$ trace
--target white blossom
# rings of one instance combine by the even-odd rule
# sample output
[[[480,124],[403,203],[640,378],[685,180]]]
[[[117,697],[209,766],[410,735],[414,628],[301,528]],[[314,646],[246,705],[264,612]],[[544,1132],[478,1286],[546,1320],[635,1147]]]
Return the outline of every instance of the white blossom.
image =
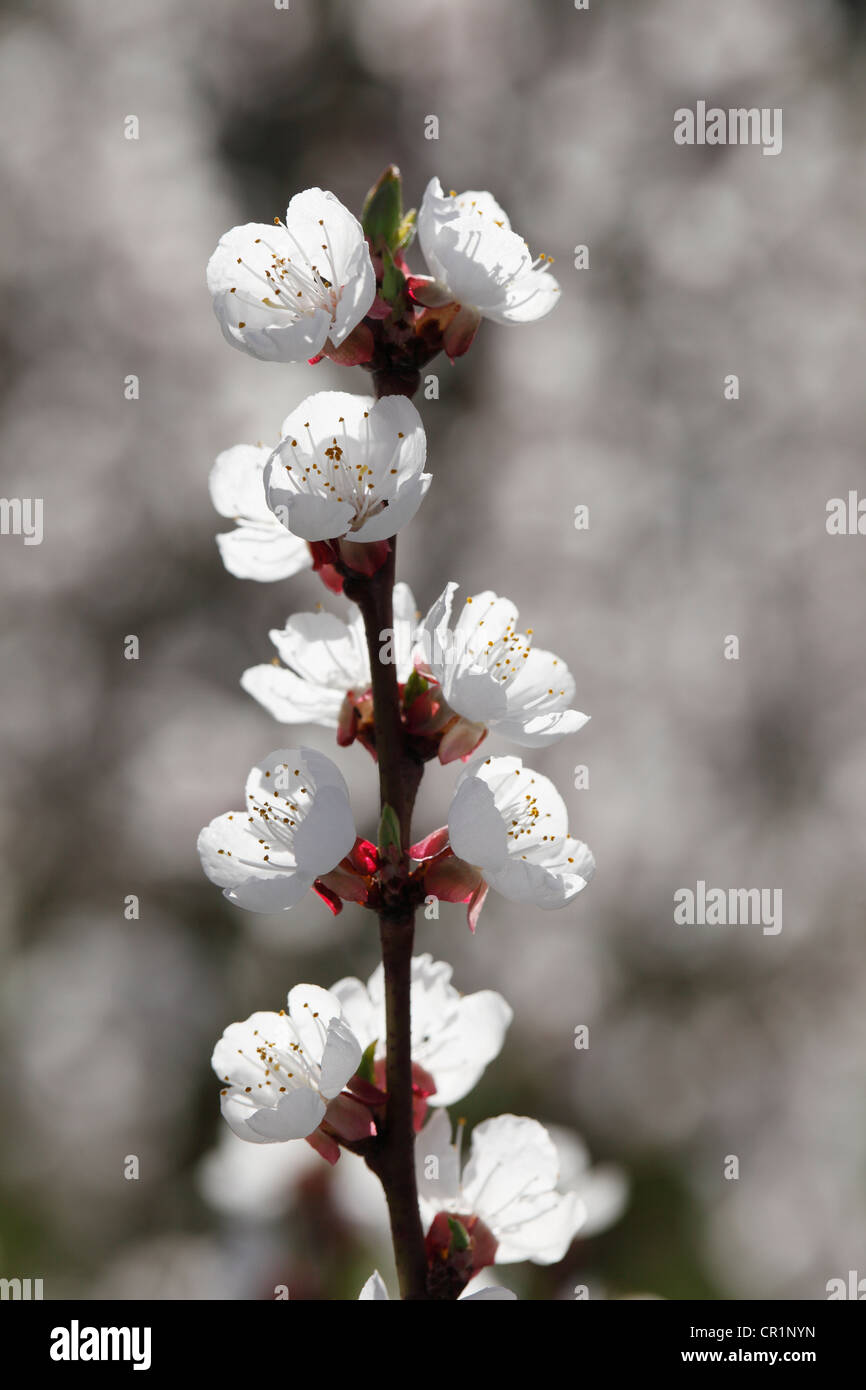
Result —
[[[321,392],[305,399],[283,422],[282,439],[264,470],[268,505],[285,527],[298,537],[311,542],[344,538],[364,544],[386,540],[411,520],[420,505],[432,476],[423,472],[427,441],[418,411],[405,396],[387,396],[381,399],[338,392]]]
[[[347,620],[324,611],[302,613],[291,616],[282,630],[272,630],[269,635],[284,666],[261,664],[244,671],[240,684],[278,720],[287,724],[310,723],[337,728],[344,699],[350,691],[358,695],[370,689],[371,673],[362,615],[357,609]],[[394,589],[394,652],[398,682],[406,681],[412,669],[412,649],[416,625],[416,604],[409,586],[400,582]]]
[[[544,1265],[560,1261],[585,1220],[585,1208],[575,1192],[559,1192],[559,1159],[555,1145],[544,1127],[533,1119],[505,1114],[476,1125],[472,1132],[469,1159],[462,1168],[458,1150],[451,1140],[451,1126],[446,1112],[439,1109],[416,1137],[416,1167],[422,1216],[427,1227],[441,1211],[466,1223],[467,1218],[477,1218],[497,1242],[493,1263],[504,1264],[527,1260]]]
[[[275,912],[293,907],[305,896],[318,876],[330,872],[351,849],[356,837],[346,783],[333,761],[315,750],[286,748],[272,752],[251,770],[246,785],[246,807],[217,817],[199,835],[198,850],[205,873],[236,905],[256,912]]]
[[[339,1001],[329,992],[312,985],[298,985],[289,992],[286,1011],[253,1013],[247,1020],[229,1025],[216,1045],[211,1059],[214,1070],[224,1086],[221,1092],[221,1110],[232,1131],[241,1138],[258,1144],[308,1138],[325,1118],[329,1103],[335,1100],[356,1071],[362,1056],[360,1045],[342,1018]]]
[[[305,542],[286,531],[268,507],[264,489],[263,472],[272,450],[262,446],[240,444],[224,451],[217,457],[209,478],[209,489],[212,502],[219,515],[235,520],[235,530],[217,535],[217,542],[225,568],[236,577],[265,581],[273,581],[290,577],[312,564],[309,548]]]
[[[492,757],[469,764],[457,784],[448,817],[449,842],[455,856],[478,869],[485,882],[509,899],[547,909],[560,908],[585,887],[594,870],[594,859],[587,846],[569,835],[565,803],[550,780],[526,766],[517,757]]]
[[[559,286],[549,270],[550,259],[543,255],[534,260],[524,239],[511,230],[509,218],[489,192],[473,191],[444,195],[438,177],[428,183],[417,219],[418,238],[429,269],[440,293],[481,317],[505,324],[535,321],[550,312],[559,298]]]
[[[457,583],[449,583],[420,625],[417,642],[418,662],[438,683],[449,706],[459,715],[525,747],[542,746],[582,728],[589,716],[568,707],[574,695],[574,681],[564,661],[552,653],[532,646],[532,628],[525,633],[518,631],[518,610],[512,602],[488,590],[468,597],[456,618],[453,610]]]
[[[376,294],[375,276],[361,225],[333,194],[314,187],[292,197],[284,222],[273,225],[253,223],[235,227],[223,235],[207,266],[207,283],[222,331],[229,343],[259,359],[284,362],[304,361],[317,356],[330,344],[336,349],[368,313]]]
[[[487,1065],[499,1054],[514,1013],[499,993],[487,990],[463,996],[451,985],[452,967],[426,953],[411,961],[411,1038],[412,1060],[432,1076],[437,1091],[427,1098],[430,1105],[448,1105],[464,1097],[479,1080]],[[331,987],[331,992],[340,1000],[344,1016],[364,1049],[376,1042],[375,1059],[385,1058],[386,1047],[384,971],[381,962],[365,985],[357,978],[345,977]]]
[[[628,1183],[624,1172],[614,1164],[592,1165],[586,1145],[573,1131],[557,1125],[547,1125],[548,1132],[556,1147],[560,1163],[559,1190],[575,1192],[586,1210],[586,1219],[580,1231],[582,1239],[590,1237],[606,1229],[617,1221],[625,1208],[628,1196]]]

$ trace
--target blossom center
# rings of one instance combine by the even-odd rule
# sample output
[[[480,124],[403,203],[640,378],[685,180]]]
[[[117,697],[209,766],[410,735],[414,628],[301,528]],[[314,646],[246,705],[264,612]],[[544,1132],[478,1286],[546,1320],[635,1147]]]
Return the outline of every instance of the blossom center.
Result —
[[[309,492],[324,493],[340,503],[347,502],[355,512],[349,528],[353,532],[389,505],[389,497],[382,494],[391,490],[387,484],[399,473],[396,461],[404,435],[402,431],[397,433],[393,450],[387,469],[374,469],[368,461],[374,448],[378,452],[382,447],[379,441],[373,445],[367,423],[367,441],[350,439],[343,416],[337,423],[343,426],[342,443],[336,435],[331,435],[326,444],[318,444],[307,424],[307,441],[303,453],[299,453],[299,440],[286,438],[283,443],[283,458],[289,449],[294,462],[283,465],[295,486]],[[364,421],[369,421],[369,412],[364,412]]]
[[[238,256],[238,263],[244,265],[250,277],[258,282],[264,293],[260,295],[260,302],[269,308],[287,311],[296,319],[323,309],[333,318],[338,301],[337,276],[329,241],[323,222],[319,223],[323,235],[321,265],[313,262],[288,226],[274,219],[288,245],[275,246],[263,237],[255,238],[254,246],[261,248],[256,254],[256,261],[244,261]],[[251,295],[242,296],[252,302]],[[230,292],[237,293],[236,287]]]
[[[216,853],[235,858],[237,863],[258,869],[264,866],[280,872],[297,866],[294,848],[295,831],[311,809],[315,789],[307,773],[304,778],[310,785],[301,785],[301,769],[296,769],[289,775],[288,764],[282,764],[273,771],[265,771],[262,778],[273,779],[274,789],[271,795],[247,792],[247,823],[245,841],[247,854],[239,855],[228,849],[220,848]],[[281,793],[277,788],[287,786],[287,791]],[[298,780],[290,786],[290,777]],[[234,813],[227,818],[234,820]]]
[[[467,642],[465,656],[472,662],[484,666],[498,682],[506,684],[516,676],[529,656],[532,642],[532,628],[525,633],[518,632],[512,623],[508,623],[499,636],[485,639],[485,634],[481,631],[485,626],[485,618],[478,620],[473,646]],[[464,607],[464,613],[473,600],[467,597]],[[491,601],[488,612],[495,607],[495,601]]]
[[[522,770],[517,768],[514,775],[514,785],[497,796],[497,805],[506,825],[506,835],[509,842],[509,854],[523,849],[522,859],[545,858],[556,842],[556,835],[544,832],[544,822],[552,818],[551,813],[539,805],[537,796],[530,790],[535,784],[535,777],[530,777],[527,781]]]
[[[236,1049],[245,1066],[243,1080],[234,1080],[230,1074],[225,1074],[222,1079],[228,1085],[248,1095],[259,1105],[276,1106],[282,1096],[292,1090],[312,1087],[317,1089],[321,1071],[320,1066],[306,1055],[292,1020],[281,1010],[280,1019],[284,1021],[286,1035],[281,1043],[268,1039],[259,1028],[252,1031],[248,1045]],[[324,1042],[327,1036],[327,1031],[317,1011],[310,1011]],[[250,1070],[261,1079],[250,1081]],[[309,1004],[304,1004],[304,1008],[309,1010]]]

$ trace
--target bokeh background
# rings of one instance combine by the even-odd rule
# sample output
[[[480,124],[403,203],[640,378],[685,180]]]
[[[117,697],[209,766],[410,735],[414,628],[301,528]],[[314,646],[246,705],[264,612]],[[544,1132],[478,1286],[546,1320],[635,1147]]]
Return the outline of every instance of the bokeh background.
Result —
[[[498,988],[517,1011],[503,1054],[461,1108],[471,1123],[502,1110],[531,1115],[581,1134],[595,1160],[628,1174],[628,1205],[607,1231],[578,1242],[560,1267],[502,1269],[502,1281],[529,1297],[570,1298],[580,1282],[596,1297],[823,1299],[828,1279],[866,1272],[866,908],[865,539],[826,534],[826,500],[866,486],[864,467],[866,25],[854,0],[596,0],[582,13],[568,0],[293,0],[284,12],[267,0],[39,0],[5,5],[0,18],[0,413],[4,496],[44,497],[44,544],[2,536],[2,1161],[0,1274],[44,1278],[46,1297],[260,1298],[284,1282],[294,1297],[353,1298],[375,1263],[388,1275],[379,1198],[347,1155],[335,1176],[307,1150],[255,1172],[222,1133],[210,1049],[227,1022],[279,1004],[290,984],[371,972],[377,933],[360,909],[333,919],[315,898],[285,918],[259,918],[233,910],[199,872],[197,830],[237,801],[249,766],[284,734],[238,687],[243,668],[272,656],[267,630],[326,596],[310,574],[273,586],[235,580],[221,569],[206,482],[215,453],[236,442],[274,441],[286,412],[317,388],[368,389],[363,371],[263,365],[227,348],[210,309],[203,268],[223,229],[282,213],[292,192],[319,183],[355,209],[386,163],[400,164],[410,206],[435,172],[447,187],[491,189],[534,248],[556,256],[563,301],[550,319],[523,329],[483,325],[469,357],[436,363],[441,399],[421,402],[435,484],[400,548],[400,570],[425,609],[449,578],[514,597],[527,624],[570,663],[590,725],[534,762],[564,789],[575,832],[595,849],[599,873],[588,891],[559,915],[523,911],[492,896],[473,941],[457,907],[421,925],[418,946],[452,962],[460,989]],[[696,102],[783,108],[784,149],[676,147],[672,112]],[[701,878],[713,886],[782,888],[784,929],[675,927],[672,893]],[[361,832],[374,829],[375,783],[366,753],[342,754]],[[454,769],[428,774],[415,826],[442,823]],[[328,732],[309,728],[302,740],[332,752]],[[572,269],[575,245],[589,246],[590,269]],[[726,374],[740,376],[740,400],[724,400]],[[575,505],[590,507],[590,529],[573,529]],[[126,895],[140,896],[140,920],[124,919]],[[139,636],[140,660],[124,660],[126,635]],[[739,636],[740,660],[723,659],[727,635]],[[573,1048],[577,1025],[590,1026],[590,1049]],[[590,789],[573,788],[575,765],[588,766]],[[439,141],[423,138],[428,114],[440,118]],[[123,398],[129,373],[140,377],[140,399]],[[724,1179],[726,1155],[739,1157],[740,1179]],[[126,1156],[139,1157],[139,1180],[124,1178]]]

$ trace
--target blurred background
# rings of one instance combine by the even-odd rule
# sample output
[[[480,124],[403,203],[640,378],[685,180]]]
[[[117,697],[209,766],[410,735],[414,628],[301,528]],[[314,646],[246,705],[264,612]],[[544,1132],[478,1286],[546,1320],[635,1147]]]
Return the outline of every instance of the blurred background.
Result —
[[[272,656],[267,629],[328,597],[310,574],[274,586],[232,579],[221,567],[206,483],[214,455],[235,442],[275,442],[283,416],[314,389],[368,390],[364,371],[261,364],[227,348],[211,310],[203,269],[223,230],[283,213],[292,193],[318,183],[355,210],[386,163],[400,164],[409,207],[435,172],[446,187],[490,189],[533,248],[555,256],[563,300],[550,319],[519,329],[483,324],[471,353],[454,366],[437,359],[440,400],[420,400],[435,483],[400,547],[399,568],[424,610],[449,580],[510,595],[540,642],[568,660],[589,726],[532,762],[556,780],[599,865],[591,888],[560,914],[523,911],[492,894],[474,941],[458,907],[420,925],[418,947],[453,963],[459,989],[497,988],[517,1013],[502,1054],[460,1109],[471,1123],[501,1111],[528,1114],[582,1136],[594,1160],[627,1175],[628,1198],[556,1268],[503,1267],[500,1281],[531,1298],[614,1297],[824,1299],[828,1279],[866,1273],[866,904],[865,539],[827,535],[826,501],[864,488],[866,245],[864,6],[845,0],[593,0],[585,13],[566,0],[292,0],[286,11],[265,0],[39,0],[5,4],[0,17],[0,444],[3,497],[44,497],[44,543],[0,537],[2,1078],[0,1275],[44,1278],[46,1297],[269,1298],[282,1282],[294,1297],[354,1298],[375,1263],[390,1278],[380,1194],[350,1155],[332,1172],[302,1144],[276,1154],[228,1142],[208,1057],[224,1025],[259,1008],[280,1008],[289,985],[371,973],[378,955],[373,918],[353,908],[334,920],[316,898],[279,919],[239,913],[202,876],[194,846],[199,827],[238,802],[250,764],[290,736],[239,689],[241,671]],[[675,146],[673,111],[697,102],[784,109],[784,149]],[[696,884],[783,889],[784,928],[674,926],[673,892]],[[375,827],[375,780],[368,756],[356,746],[340,756],[362,834]],[[433,768],[418,803],[417,832],[442,824],[456,772]],[[309,727],[299,739],[332,753],[329,732]],[[572,269],[577,244],[589,246],[589,269]],[[724,399],[727,374],[739,375],[740,399]],[[726,636],[739,637],[739,661],[723,657]],[[127,635],[139,637],[140,659],[123,658]],[[439,116],[439,141],[423,138],[429,114]],[[589,507],[589,530],[573,528],[577,505]],[[577,1026],[589,1026],[589,1050],[574,1050]]]

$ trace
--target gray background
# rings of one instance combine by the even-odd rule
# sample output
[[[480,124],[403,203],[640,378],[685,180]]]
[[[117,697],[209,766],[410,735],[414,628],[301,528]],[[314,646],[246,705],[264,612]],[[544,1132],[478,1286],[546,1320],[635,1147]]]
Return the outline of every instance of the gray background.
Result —
[[[202,1194],[199,1163],[221,1132],[210,1047],[228,1021],[279,1003],[291,983],[367,973],[377,961],[373,919],[350,909],[336,922],[315,899],[279,920],[240,914],[202,878],[194,846],[200,825],[237,803],[249,765],[284,735],[237,685],[243,667],[271,657],[266,630],[325,596],[310,575],[272,587],[234,580],[221,569],[205,482],[215,453],[236,442],[274,441],[283,416],[313,389],[367,390],[364,372],[257,364],[223,343],[204,286],[204,265],[221,232],[236,222],[272,219],[296,190],[319,183],[354,209],[387,162],[400,164],[410,205],[436,172],[446,187],[491,189],[534,248],[556,256],[563,301],[550,319],[523,329],[484,325],[468,358],[436,364],[442,399],[421,402],[435,483],[400,547],[399,568],[425,609],[448,579],[510,595],[539,640],[569,661],[590,725],[534,762],[557,781],[600,866],[590,890],[559,915],[524,911],[492,896],[473,941],[457,907],[421,927],[419,945],[453,962],[461,989],[499,988],[517,1012],[504,1052],[463,1108],[471,1122],[507,1110],[569,1125],[631,1175],[631,1202],[622,1220],[552,1271],[503,1270],[503,1281],[532,1296],[567,1298],[579,1280],[601,1297],[643,1291],[674,1298],[824,1298],[827,1279],[866,1269],[864,850],[864,538],[827,536],[825,502],[864,484],[864,35],[861,6],[810,0],[593,0],[587,14],[563,0],[292,1],[287,13],[262,0],[46,1],[5,7],[0,24],[0,242],[3,495],[45,498],[44,544],[1,538],[3,1141],[0,1274],[45,1277],[46,1296],[267,1297],[277,1277],[297,1296],[353,1297],[381,1253],[378,1234],[348,1229],[322,1171],[294,1187],[282,1223],[225,1219]],[[784,149],[676,147],[672,112],[696,102],[784,108]],[[673,892],[697,881],[784,890],[784,929],[674,927]],[[360,830],[374,830],[375,781],[366,753],[342,754]],[[443,821],[454,770],[429,773],[415,820],[419,833]],[[141,895],[141,921],[123,919],[127,893]],[[590,246],[590,270],[571,269],[575,244]],[[591,790],[571,789],[575,764],[589,766]],[[125,374],[140,375],[141,400],[124,401]],[[123,1180],[125,1155],[140,1156],[140,1181]],[[123,660],[127,633],[140,636],[141,660]],[[304,741],[332,752],[328,732],[309,728]],[[741,400],[722,398],[729,372],[740,375]],[[590,506],[590,530],[573,530],[576,504]],[[739,635],[740,661],[723,659],[725,635]],[[591,1026],[588,1053],[571,1045],[579,1023]],[[426,114],[440,117],[439,142],[423,139]],[[123,139],[125,115],[140,117],[140,140]],[[740,1157],[739,1181],[722,1178],[727,1154]]]

